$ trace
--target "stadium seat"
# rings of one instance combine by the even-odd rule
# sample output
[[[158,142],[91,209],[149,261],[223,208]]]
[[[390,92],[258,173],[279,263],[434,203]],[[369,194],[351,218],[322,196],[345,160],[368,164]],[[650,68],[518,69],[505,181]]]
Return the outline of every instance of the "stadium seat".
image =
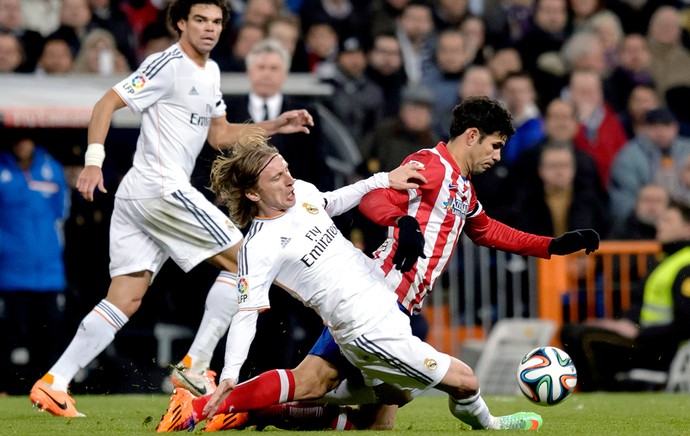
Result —
[[[679,348],[672,362],[668,372],[639,368],[633,369],[626,373],[617,374],[618,379],[627,383],[631,386],[635,386],[638,388],[632,390],[650,390],[655,391],[664,389],[669,392],[690,392],[690,342],[687,342]]]
[[[507,318],[499,321],[495,324],[490,333],[485,346],[474,369],[475,373],[479,380],[481,390],[483,394],[515,394],[519,393],[516,377],[517,367],[523,356],[533,349],[542,346],[550,345],[556,329],[556,323],[552,320],[529,318]]]
[[[154,335],[157,341],[157,362],[160,368],[165,368],[171,363],[172,355],[172,345],[173,341],[181,339],[190,339],[194,337],[195,332],[191,329],[185,326],[173,324],[163,323],[158,322],[154,326]]]
[[[672,392],[690,392],[690,342],[686,342],[683,346],[680,347],[673,360],[670,368],[668,382],[665,390]]]

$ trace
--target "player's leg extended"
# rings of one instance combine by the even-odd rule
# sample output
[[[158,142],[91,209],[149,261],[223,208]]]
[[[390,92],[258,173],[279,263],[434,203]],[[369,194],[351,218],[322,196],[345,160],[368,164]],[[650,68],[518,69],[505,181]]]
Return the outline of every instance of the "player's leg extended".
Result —
[[[215,373],[208,369],[215,349],[218,343],[229,327],[230,323],[238,308],[236,284],[237,280],[237,269],[236,258],[241,242],[212,258],[208,261],[223,268],[208,293],[205,303],[203,317],[192,344],[186,355],[179,364],[174,366],[171,375],[171,379],[174,385],[188,390],[197,397],[215,391]]]
[[[67,387],[77,372],[99,355],[113,340],[116,333],[120,330],[139,307],[153,275],[149,270],[137,273],[113,277],[107,296],[82,320],[73,339],[56,363],[31,389],[30,398],[32,403],[54,415],[72,417],[83,416],[75,409],[73,400],[67,393]]]
[[[510,415],[496,417],[492,416],[487,405],[481,396],[478,381],[471,368],[458,359],[451,356],[451,363],[448,371],[437,388],[449,394],[449,408],[452,414],[463,422],[475,429],[511,430],[538,430],[542,423],[542,418],[538,414],[529,412],[520,412]]]

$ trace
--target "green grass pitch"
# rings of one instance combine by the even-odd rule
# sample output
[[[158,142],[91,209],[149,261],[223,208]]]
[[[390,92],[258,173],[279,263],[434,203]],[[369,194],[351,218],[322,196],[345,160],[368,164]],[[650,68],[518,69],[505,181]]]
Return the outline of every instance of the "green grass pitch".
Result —
[[[562,404],[550,407],[534,406],[521,396],[487,396],[486,400],[494,415],[506,414],[521,410],[538,412],[543,415],[544,425],[538,434],[551,435],[646,435],[690,435],[690,395],[657,393],[624,394],[598,393],[591,394],[575,393]],[[155,426],[167,406],[168,396],[162,395],[84,395],[76,397],[78,410],[86,414],[87,418],[75,419],[57,418],[31,407],[27,396],[0,398],[0,435],[149,435],[155,432]],[[447,409],[447,397],[440,395],[428,395],[416,399],[399,411],[394,432],[359,432],[355,434],[415,434],[420,435],[449,434],[469,430],[452,416]],[[289,435],[305,433],[281,431],[270,427],[265,430]],[[200,425],[192,434],[202,434]],[[500,434],[516,434],[524,432],[509,431]]]

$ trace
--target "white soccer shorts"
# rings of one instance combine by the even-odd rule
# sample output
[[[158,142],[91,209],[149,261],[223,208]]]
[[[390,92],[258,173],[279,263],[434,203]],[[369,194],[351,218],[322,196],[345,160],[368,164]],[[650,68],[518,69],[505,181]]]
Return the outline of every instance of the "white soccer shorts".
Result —
[[[396,305],[384,319],[367,332],[351,342],[339,345],[343,355],[358,368],[362,371],[366,384],[372,386],[385,382],[409,392],[413,398],[437,385],[443,378],[449,369],[451,360],[448,355],[438,351],[412,334],[408,318]]]
[[[187,272],[203,261],[239,243],[242,239],[242,233],[221,211],[194,188],[190,187],[167,196],[148,199],[126,199],[116,198],[110,226],[110,271],[111,277],[147,270],[152,271],[155,275],[170,256],[183,271]]]

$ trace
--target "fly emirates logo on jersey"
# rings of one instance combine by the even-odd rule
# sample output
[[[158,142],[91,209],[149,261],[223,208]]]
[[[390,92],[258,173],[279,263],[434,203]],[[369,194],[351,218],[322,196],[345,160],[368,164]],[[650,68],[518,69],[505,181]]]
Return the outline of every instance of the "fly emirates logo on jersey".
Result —
[[[334,239],[338,233],[338,228],[333,224],[324,231],[316,226],[310,229],[305,235],[307,239],[315,243],[311,251],[301,257],[300,260],[308,267],[312,267],[315,263],[322,255]]]
[[[195,126],[205,127],[210,125],[212,118],[212,108],[210,104],[206,104],[206,112],[203,116],[197,113],[191,113],[189,123]]]

